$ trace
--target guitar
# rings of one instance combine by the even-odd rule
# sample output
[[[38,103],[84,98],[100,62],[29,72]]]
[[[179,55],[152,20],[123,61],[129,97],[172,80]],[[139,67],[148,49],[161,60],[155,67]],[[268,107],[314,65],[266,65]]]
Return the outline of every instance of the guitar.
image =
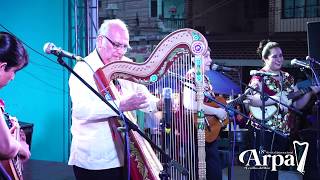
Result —
[[[222,121],[217,118],[216,116],[212,115],[205,115],[205,119],[207,126],[205,130],[205,141],[209,143],[214,142],[212,141],[216,140],[219,135],[221,128],[226,126],[229,122],[229,120],[228,118]],[[249,91],[234,99],[234,100],[228,103],[227,103],[224,97],[220,96],[215,97],[214,99],[219,102],[227,106],[228,107],[233,107],[237,105],[238,104],[242,103]],[[212,100],[211,101],[211,102],[204,104],[212,107],[219,108],[220,106]],[[209,100],[214,98],[209,94],[210,93],[205,92],[204,94]],[[195,114],[195,118],[196,120],[196,116]]]
[[[23,169],[23,165],[21,160],[20,159],[19,154],[14,157],[14,158],[7,160],[1,160],[1,163],[3,166],[8,175],[14,180],[23,180],[23,175],[22,173]],[[6,121],[7,121],[11,122],[9,123],[11,127],[16,127],[13,134],[14,138],[18,141],[20,141],[20,127],[18,122],[16,118],[13,118],[5,112],[4,107],[4,103],[0,98],[0,106],[1,114],[3,114]]]
[[[283,92],[282,91],[282,95],[287,97],[288,101],[283,103],[290,105],[292,104],[292,101],[296,100],[305,94],[312,91],[311,87],[306,87],[308,88],[299,89],[298,91],[289,93]],[[278,112],[278,106],[276,105],[270,105],[265,107],[265,119],[268,119]],[[261,107],[249,106],[249,110],[255,119],[262,120],[262,109]],[[280,94],[279,92],[278,94]]]

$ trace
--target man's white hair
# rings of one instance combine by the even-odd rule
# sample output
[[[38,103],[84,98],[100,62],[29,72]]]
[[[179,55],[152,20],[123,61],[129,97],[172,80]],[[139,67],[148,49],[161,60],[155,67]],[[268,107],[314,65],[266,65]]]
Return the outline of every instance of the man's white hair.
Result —
[[[106,35],[108,32],[110,27],[116,25],[114,26],[118,26],[129,34],[129,32],[127,26],[122,20],[118,19],[107,19],[109,20],[104,20],[104,21],[100,27],[100,28],[98,32],[99,36],[100,34],[102,35]]]

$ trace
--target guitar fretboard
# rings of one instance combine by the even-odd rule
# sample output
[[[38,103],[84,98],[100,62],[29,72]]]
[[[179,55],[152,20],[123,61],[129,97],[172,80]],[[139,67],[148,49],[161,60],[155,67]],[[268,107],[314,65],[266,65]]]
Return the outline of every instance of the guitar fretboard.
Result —
[[[312,88],[310,87],[306,87],[308,88],[304,88],[297,90],[299,91],[289,93],[287,96],[288,99],[296,100],[305,94],[312,91]]]
[[[246,98],[246,97],[248,93],[249,95],[250,91],[246,91],[246,92],[238,97],[227,104],[227,106],[232,107],[236,106],[238,104],[244,103],[243,102]]]

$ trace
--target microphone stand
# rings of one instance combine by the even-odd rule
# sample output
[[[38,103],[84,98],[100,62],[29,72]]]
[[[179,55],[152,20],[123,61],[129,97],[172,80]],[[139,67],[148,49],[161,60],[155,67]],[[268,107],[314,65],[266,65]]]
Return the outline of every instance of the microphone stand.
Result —
[[[259,125],[261,128],[262,129],[268,129],[277,134],[281,136],[287,137],[280,131],[275,129],[271,129],[271,128],[266,126],[265,123],[259,122],[255,119],[253,119],[247,116],[231,106],[227,104],[227,105],[224,104],[220,102],[213,97],[209,95],[205,92],[205,95],[209,100],[214,102],[220,106],[220,107],[225,109],[228,114],[228,117],[234,117],[234,114],[239,114],[245,118],[245,119],[253,121],[254,123]],[[231,174],[232,176],[232,168],[234,167],[230,167],[230,164],[233,164],[233,159],[230,155],[229,157],[229,161],[228,174],[228,180],[230,180],[232,179]],[[232,148],[228,149],[231,151],[234,147],[234,146],[233,142],[235,142],[236,140],[234,139],[232,143],[231,141],[230,143],[232,147]],[[229,125],[229,134],[231,131],[231,122]],[[234,156],[234,153],[232,152],[232,156]],[[235,128],[236,127],[234,123],[234,130]],[[268,97],[267,94],[266,97]],[[235,133],[234,135],[235,138]],[[236,132],[232,132],[234,133]],[[234,121],[235,123],[235,120]]]
[[[267,76],[263,76],[262,78],[261,93],[260,100],[261,98],[262,105],[261,110],[262,108],[262,116],[261,123],[264,124],[265,124],[265,102],[267,99],[265,95],[264,86],[265,86],[265,82],[267,78]],[[259,154],[260,158],[262,158],[264,149],[264,145],[263,145],[265,141],[265,130],[264,128],[260,128],[260,139]],[[254,139],[255,137],[254,144],[256,147],[256,129],[254,131],[255,134]],[[259,175],[259,174],[255,172],[258,170],[254,170],[254,177],[260,176]],[[268,171],[264,170],[263,176],[266,176],[267,172]],[[257,148],[255,147],[254,147],[255,149]],[[257,178],[260,179],[260,177]]]
[[[231,127],[231,122],[229,123],[228,128],[229,146],[229,158],[228,175],[228,180],[232,180],[232,178],[234,175],[234,161],[235,149],[236,137],[235,139],[236,131],[236,115],[234,111],[230,110],[227,110],[229,111],[225,111],[228,113],[229,121],[232,119],[233,125],[233,131]],[[233,132],[233,140],[231,136]]]
[[[252,90],[260,94],[260,96],[262,104],[261,108],[262,112],[261,116],[262,114],[261,122],[259,123],[256,122],[258,121],[253,122],[257,124],[261,127],[260,130],[260,139],[259,154],[260,158],[262,157],[263,147],[264,149],[263,144],[265,140],[265,133],[266,129],[270,130],[275,133],[281,136],[285,137],[289,136],[284,134],[281,132],[277,132],[279,131],[275,129],[271,129],[271,127],[266,127],[265,122],[266,121],[265,116],[265,106],[266,108],[265,101],[269,99],[270,98],[271,99],[277,103],[282,105],[295,112],[298,114],[302,115],[302,112],[297,109],[293,107],[283,103],[271,97],[267,94],[265,92],[263,87],[265,86],[265,82],[267,78],[267,75],[264,75],[262,74],[258,76],[262,76],[262,87],[261,91],[260,91],[249,86],[242,82],[241,81],[241,85],[243,85]],[[256,130],[254,127],[254,134],[253,138],[254,138],[253,148],[257,149],[256,144]],[[256,174],[256,171],[258,170],[253,170],[254,178],[255,178],[260,174]],[[229,75],[224,73],[224,75],[228,76],[229,78],[234,79]],[[265,173],[261,174],[265,177],[267,172],[265,169]]]
[[[164,152],[166,152],[167,146],[166,138],[167,139],[171,139],[169,138],[168,137],[168,133],[166,132],[168,125],[169,127],[169,122],[171,119],[171,111],[172,107],[171,100],[171,92],[168,91],[170,90],[163,90],[162,94],[164,99],[163,106],[163,117],[160,124],[161,130],[161,147]],[[168,159],[166,157],[162,157],[161,160],[162,163],[163,161],[163,171],[161,171],[160,176],[161,179],[169,179],[170,176],[168,163],[169,163]]]
[[[204,94],[209,100],[215,102],[219,107],[224,108],[227,113],[228,118],[231,119],[232,117],[234,124],[234,139],[235,140],[231,141],[231,134],[232,130],[231,128],[231,124],[230,122],[228,127],[229,133],[229,157],[228,176],[228,180],[231,180],[233,175],[233,166],[234,150],[235,146],[234,143],[236,142],[235,137],[235,131],[236,125],[235,114],[239,114],[245,118],[247,119],[251,119],[250,118],[236,109],[234,109],[231,103],[226,105],[220,102],[206,92],[204,92]],[[231,151],[232,149],[232,153]]]
[[[252,118],[250,119],[249,117],[235,109],[230,106],[224,104],[218,101],[210,95],[205,92],[204,91],[204,95],[210,100],[214,102],[220,106],[220,107],[225,109],[229,116],[233,116],[228,114],[230,113],[231,112],[239,114],[248,120],[250,120],[259,125],[260,127],[271,130],[272,131],[281,136],[286,137],[288,137],[281,132],[281,131],[274,129],[270,129],[272,128],[268,127],[263,123],[259,122],[256,120]],[[266,94],[263,94],[265,95],[261,97],[269,98],[282,105],[288,108],[289,109],[291,109],[299,114],[303,114],[300,111],[277,100],[273,98]],[[182,77],[180,75],[169,71],[169,75],[175,77],[179,78],[180,81],[184,83],[187,82],[193,82]],[[242,82],[240,83],[243,85],[244,85],[250,89],[259,93],[262,94],[262,92],[251,87]],[[231,171],[229,166],[228,169],[228,179],[231,179]],[[193,88],[185,85],[185,86],[194,91],[195,91]],[[231,130],[231,126],[229,124],[229,131]],[[231,78],[229,79],[234,79],[228,75],[224,74],[229,77]],[[232,161],[232,158],[229,157],[229,161]],[[233,145],[233,142],[231,142],[229,143]],[[264,110],[263,113],[265,113]]]
[[[126,125],[126,132],[124,133],[128,133],[131,130],[135,131],[150,143],[151,147],[157,150],[160,154],[164,156],[168,163],[164,164],[163,166],[163,170],[164,171],[160,172],[159,176],[161,180],[167,180],[169,179],[169,175],[167,172],[167,168],[171,167],[171,166],[176,168],[182,175],[187,176],[189,173],[187,169],[174,160],[168,155],[160,148],[154,143],[153,143],[151,139],[140,130],[139,127],[129,120],[125,115],[121,113],[114,107],[97,91],[90,85],[81,77],[68,65],[64,62],[61,55],[59,55],[57,59],[57,61],[77,78],[101,100],[108,106],[117,114],[119,115],[119,116]],[[128,159],[128,164],[130,164],[130,159]],[[129,141],[125,143],[129,144]]]

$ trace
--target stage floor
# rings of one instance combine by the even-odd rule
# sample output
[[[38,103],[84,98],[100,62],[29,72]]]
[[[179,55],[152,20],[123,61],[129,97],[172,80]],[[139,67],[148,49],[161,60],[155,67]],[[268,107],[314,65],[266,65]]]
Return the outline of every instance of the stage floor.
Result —
[[[37,160],[30,160],[25,164],[24,169],[24,180],[75,180],[71,166],[69,166],[65,163],[54,162]],[[234,171],[234,179],[241,180],[249,180],[249,175],[250,171],[243,168],[243,167],[239,166],[235,166]],[[293,180],[302,180],[302,176],[299,174],[295,172],[287,171],[280,171],[279,174],[279,180],[284,180],[288,179]],[[224,167],[223,172],[223,180],[228,180],[228,169]]]
[[[247,170],[245,169],[241,166],[235,166],[234,168],[234,172],[233,179],[236,180],[249,180],[250,174],[250,170]],[[289,171],[281,171],[280,169],[279,174],[279,180],[302,180],[302,176],[297,172]],[[228,168],[224,168],[223,171],[223,176],[222,180],[228,180]]]
[[[72,167],[67,165],[66,163],[53,162],[49,161],[34,160],[30,160],[25,163],[24,168],[24,180],[75,180],[73,173]]]

